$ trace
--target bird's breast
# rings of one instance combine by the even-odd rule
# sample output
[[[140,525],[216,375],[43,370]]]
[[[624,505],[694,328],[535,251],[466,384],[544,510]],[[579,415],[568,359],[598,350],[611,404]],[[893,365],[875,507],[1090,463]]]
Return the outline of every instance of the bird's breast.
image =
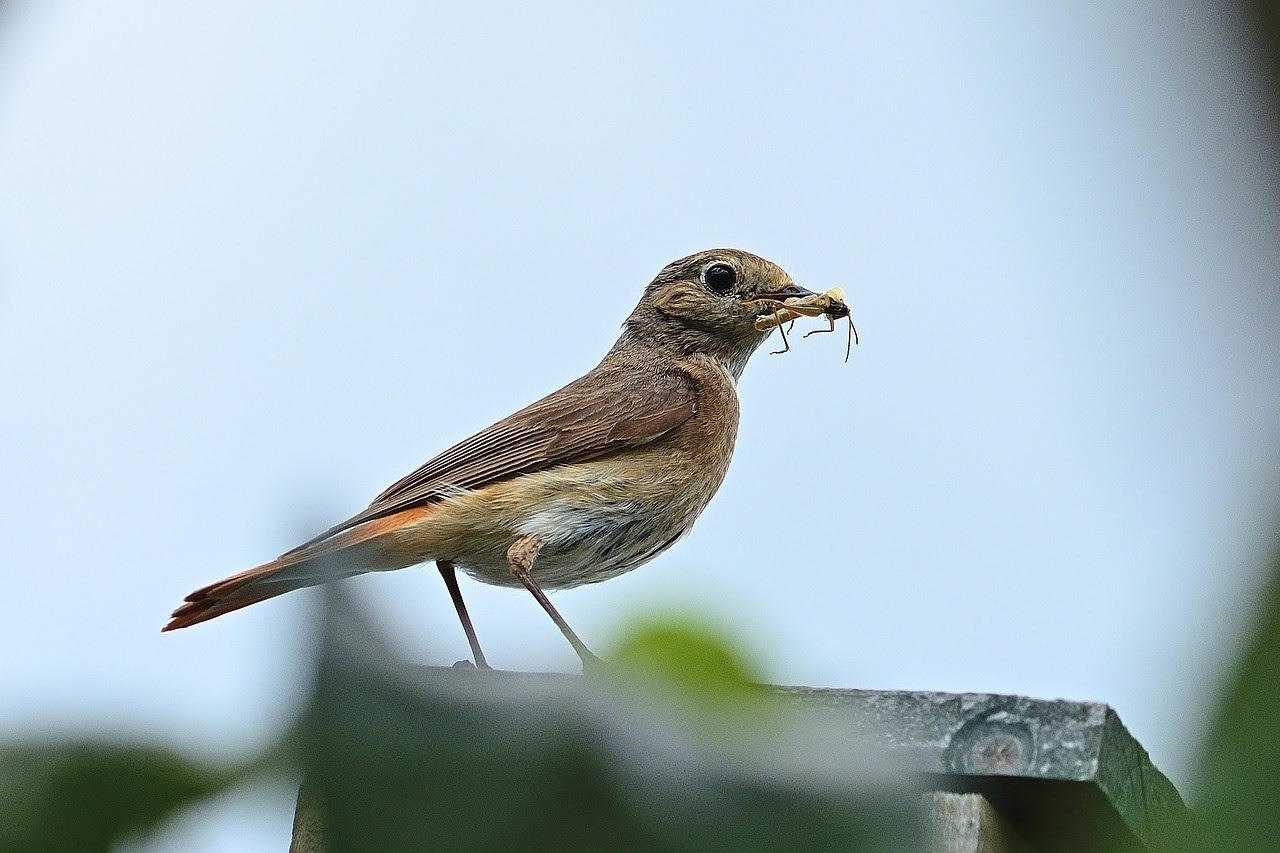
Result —
[[[649,561],[687,534],[722,483],[731,460],[738,424],[738,403],[731,376],[710,366],[707,379],[700,378],[697,414],[660,438],[593,461],[560,466],[522,476],[453,498],[440,505],[432,524],[451,528],[442,553],[433,556],[448,558],[480,580],[500,585],[517,586],[506,563],[506,550],[517,536],[536,535],[545,543],[532,568],[533,577],[545,588],[566,588],[613,578]]]

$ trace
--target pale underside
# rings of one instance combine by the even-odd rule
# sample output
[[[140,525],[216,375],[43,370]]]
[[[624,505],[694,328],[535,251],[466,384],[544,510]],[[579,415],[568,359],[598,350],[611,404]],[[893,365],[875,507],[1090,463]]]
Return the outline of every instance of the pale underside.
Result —
[[[449,498],[436,505],[434,513],[394,535],[411,560],[448,559],[477,579],[494,585],[519,586],[507,563],[507,545],[523,535],[533,535],[545,542],[532,568],[532,576],[546,589],[566,588],[609,579],[645,563],[686,535],[724,477],[724,466],[694,467],[667,464],[671,476],[661,477],[652,467],[646,472],[632,454],[625,464],[610,465],[606,462],[562,466]],[[420,548],[417,542],[431,542],[430,550]]]

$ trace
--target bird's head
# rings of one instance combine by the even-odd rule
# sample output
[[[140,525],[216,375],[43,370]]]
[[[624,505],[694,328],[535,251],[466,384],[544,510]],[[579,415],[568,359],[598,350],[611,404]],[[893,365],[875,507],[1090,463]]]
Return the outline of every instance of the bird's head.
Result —
[[[756,319],[772,313],[780,302],[791,297],[807,297],[816,295],[795,283],[790,276],[773,262],[741,250],[717,249],[697,253],[673,262],[664,267],[646,289],[645,294],[626,323],[627,335],[639,344],[650,343],[664,349],[673,347],[685,354],[700,352],[716,357],[737,378],[751,355],[768,336],[770,330],[757,330]]]

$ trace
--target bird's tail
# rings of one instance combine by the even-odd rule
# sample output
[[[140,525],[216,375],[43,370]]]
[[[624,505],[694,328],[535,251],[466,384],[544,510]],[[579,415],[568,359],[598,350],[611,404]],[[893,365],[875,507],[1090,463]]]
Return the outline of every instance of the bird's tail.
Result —
[[[162,632],[184,628],[287,592],[370,571],[395,569],[421,562],[423,558],[396,544],[394,534],[430,513],[432,507],[418,507],[365,523],[295,549],[272,561],[203,587],[186,596],[183,604],[175,610]]]

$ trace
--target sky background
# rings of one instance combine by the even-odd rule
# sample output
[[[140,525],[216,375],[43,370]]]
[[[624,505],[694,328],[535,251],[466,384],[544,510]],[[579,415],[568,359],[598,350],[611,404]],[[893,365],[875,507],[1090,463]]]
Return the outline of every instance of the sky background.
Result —
[[[1185,4],[936,4],[622,4],[26,3],[0,13],[0,738],[88,731],[159,739],[201,756],[251,753],[287,728],[309,676],[304,638],[316,596],[299,592],[173,635],[158,630],[187,591],[266,560],[363,507],[382,488],[450,444],[567,382],[598,362],[649,279],[670,259],[725,245],[768,256],[813,290],[843,286],[863,341],[844,365],[844,333],[794,342],[787,356],[757,355],[744,374],[738,455],[721,491],[688,539],[636,573],[554,597],[584,640],[603,651],[634,618],[653,611],[699,612],[740,640],[781,684],[1024,693],[1110,703],[1164,771],[1184,784],[1214,696],[1248,620],[1280,481],[1280,243],[1274,156],[1238,22],[1212,6]],[[447,664],[469,653],[439,576],[429,567],[356,580],[391,640],[414,660]],[[283,850],[293,805],[288,783],[267,780],[173,820],[152,849]],[[527,594],[462,582],[488,656],[499,668],[575,670],[577,656]]]

